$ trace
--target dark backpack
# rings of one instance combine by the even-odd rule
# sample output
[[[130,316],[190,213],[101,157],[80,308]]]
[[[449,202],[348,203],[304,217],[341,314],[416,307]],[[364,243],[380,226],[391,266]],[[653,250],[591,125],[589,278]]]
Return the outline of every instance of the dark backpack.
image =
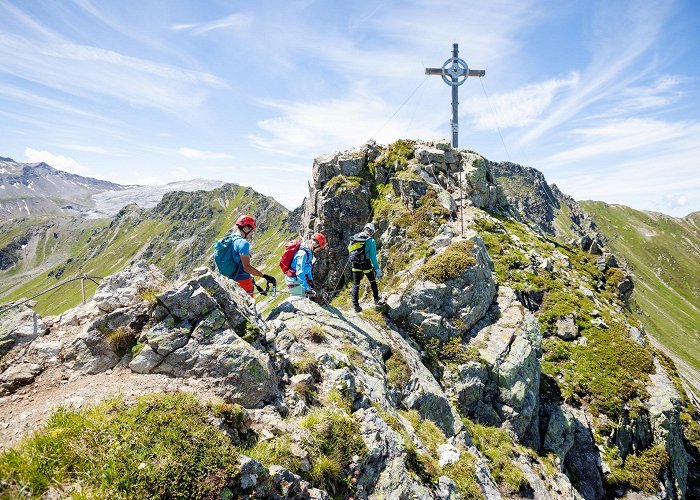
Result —
[[[216,266],[220,273],[226,277],[233,278],[239,273],[241,267],[240,260],[238,262],[234,259],[233,250],[233,242],[242,237],[239,235],[229,235],[216,241],[214,245],[214,258]]]
[[[282,272],[287,276],[292,277],[296,276],[296,271],[291,265],[293,260],[296,253],[299,249],[301,245],[301,240],[294,240],[287,243],[284,251],[281,256],[279,264]]]
[[[349,257],[353,266],[361,266],[366,265],[369,261],[365,253],[365,245],[369,237],[366,233],[361,232],[354,235],[350,238],[350,242],[348,249],[350,255]]]

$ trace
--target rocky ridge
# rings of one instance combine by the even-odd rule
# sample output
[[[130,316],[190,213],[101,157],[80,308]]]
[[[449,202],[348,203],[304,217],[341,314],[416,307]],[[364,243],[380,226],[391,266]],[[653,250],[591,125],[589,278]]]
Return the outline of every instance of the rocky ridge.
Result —
[[[310,191],[301,220],[304,234],[324,229],[331,244],[314,271],[318,286],[336,297],[329,306],[301,298],[287,298],[262,319],[242,292],[204,268],[195,270],[189,279],[171,284],[154,268],[140,263],[105,280],[90,303],[53,318],[36,318],[28,308],[2,317],[2,421],[41,423],[42,415],[26,415],[28,398],[50,400],[51,381],[65,381],[66,388],[97,376],[104,386],[92,399],[106,396],[110,381],[133,380],[131,392],[180,389],[242,405],[260,442],[296,457],[289,469],[242,454],[234,486],[243,494],[265,499],[293,494],[310,498],[344,495],[359,498],[405,497],[414,498],[602,498],[643,493],[648,498],[691,498],[688,469],[696,466],[685,418],[689,413],[667,364],[647,345],[642,328],[626,313],[627,273],[612,256],[554,242],[513,219],[516,215],[484,158],[467,150],[452,150],[447,143],[401,142],[385,147],[370,142],[359,149],[316,158]],[[342,268],[346,238],[371,218],[377,225],[386,309],[347,313],[348,270]],[[334,476],[320,480],[314,474],[322,459],[312,447],[318,428],[311,418],[320,414],[355,431],[340,444],[353,450]],[[17,425],[0,430],[4,441],[12,445],[23,430]],[[645,474],[644,484],[634,474]]]

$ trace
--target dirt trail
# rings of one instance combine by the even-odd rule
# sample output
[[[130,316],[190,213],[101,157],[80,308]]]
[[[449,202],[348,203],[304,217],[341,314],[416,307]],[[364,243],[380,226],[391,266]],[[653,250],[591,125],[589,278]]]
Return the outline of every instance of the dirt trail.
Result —
[[[53,367],[42,373],[33,383],[18,390],[10,396],[0,398],[0,451],[14,446],[26,435],[44,425],[54,410],[61,406],[77,408],[94,404],[114,395],[120,395],[128,401],[147,393],[185,391],[195,393],[205,401],[215,397],[212,391],[202,380],[174,378],[163,375],[145,375],[133,373],[126,367],[118,367],[107,372],[95,375],[80,375],[59,367]]]

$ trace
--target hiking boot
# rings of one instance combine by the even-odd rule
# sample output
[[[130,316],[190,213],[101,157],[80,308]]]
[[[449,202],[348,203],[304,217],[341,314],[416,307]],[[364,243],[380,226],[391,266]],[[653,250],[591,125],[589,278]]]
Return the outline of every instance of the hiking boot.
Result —
[[[358,305],[354,305],[354,310],[356,313],[360,313],[362,311],[362,307]]]
[[[375,306],[380,307],[384,306],[386,303],[384,299],[382,298],[378,298],[380,299],[375,299],[374,304],[375,302]]]

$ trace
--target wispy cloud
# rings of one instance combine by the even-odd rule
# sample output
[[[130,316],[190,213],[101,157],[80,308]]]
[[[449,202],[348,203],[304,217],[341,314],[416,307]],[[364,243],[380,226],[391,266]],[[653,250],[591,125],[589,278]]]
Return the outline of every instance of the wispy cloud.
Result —
[[[202,35],[212,31],[224,29],[243,30],[248,28],[252,25],[254,17],[250,14],[239,13],[235,13],[228,16],[212,21],[199,23],[179,24],[171,26],[171,31],[185,31],[190,32],[195,35]]]
[[[605,156],[624,152],[636,155],[642,152],[653,154],[658,152],[658,146],[683,138],[694,140],[697,133],[697,127],[693,127],[693,123],[670,123],[653,119],[636,118],[614,119],[594,127],[574,129],[571,133],[577,145],[569,149],[565,149],[550,156],[539,164],[544,168],[559,167],[570,162]]]
[[[187,158],[202,160],[213,160],[230,159],[234,157],[229,154],[212,152],[194,149],[192,148],[182,147],[178,150],[178,154]]]
[[[484,97],[471,97],[465,101],[465,109],[472,117],[474,121],[474,127],[479,130],[495,130],[500,128],[521,127],[529,125],[539,118],[561,92],[577,85],[579,81],[579,75],[574,73],[565,79],[553,79],[540,83],[523,87],[511,92],[502,93]]]
[[[669,207],[674,208],[680,208],[685,207],[688,203],[688,199],[685,194],[681,193],[682,194],[668,194],[664,197],[667,202]]]
[[[76,160],[72,158],[60,155],[56,155],[48,151],[41,151],[26,147],[24,153],[29,163],[33,163],[44,162],[55,168],[71,173],[82,175],[89,175],[89,169],[81,164]]]
[[[2,70],[15,76],[85,98],[92,98],[96,96],[108,96],[137,107],[154,108],[176,114],[193,110],[205,99],[204,89],[208,87],[227,87],[224,81],[209,73],[186,70],[173,66],[124,55],[113,51],[71,43],[53,43],[0,33],[0,58],[3,62]]]
[[[581,111],[589,108],[594,104],[620,93],[630,85],[649,73],[652,68],[653,61],[642,58],[656,42],[671,11],[671,6],[664,2],[648,2],[642,10],[632,3],[628,4],[602,5],[592,30],[592,58],[588,68],[581,73],[580,84],[576,86],[547,113],[542,120],[520,138],[521,144],[527,144],[542,136],[546,132],[569,120]],[[620,29],[618,21],[621,17],[627,20],[625,29]]]
[[[306,102],[261,101],[262,105],[281,114],[278,116],[260,121],[256,123],[263,133],[249,135],[249,139],[254,146],[270,151],[284,152],[292,156],[311,156],[334,149],[345,149],[358,146],[368,139],[374,139],[380,142],[387,142],[405,135],[409,116],[404,116],[400,119],[391,120],[393,107],[380,97],[375,95],[365,85],[361,85],[344,98]],[[416,124],[411,133],[418,137],[435,137],[438,133],[437,123],[430,118]]]
[[[60,144],[59,147],[76,151],[92,153],[101,154],[120,154],[117,150],[110,148],[105,148],[101,146],[89,145],[67,144]]]

